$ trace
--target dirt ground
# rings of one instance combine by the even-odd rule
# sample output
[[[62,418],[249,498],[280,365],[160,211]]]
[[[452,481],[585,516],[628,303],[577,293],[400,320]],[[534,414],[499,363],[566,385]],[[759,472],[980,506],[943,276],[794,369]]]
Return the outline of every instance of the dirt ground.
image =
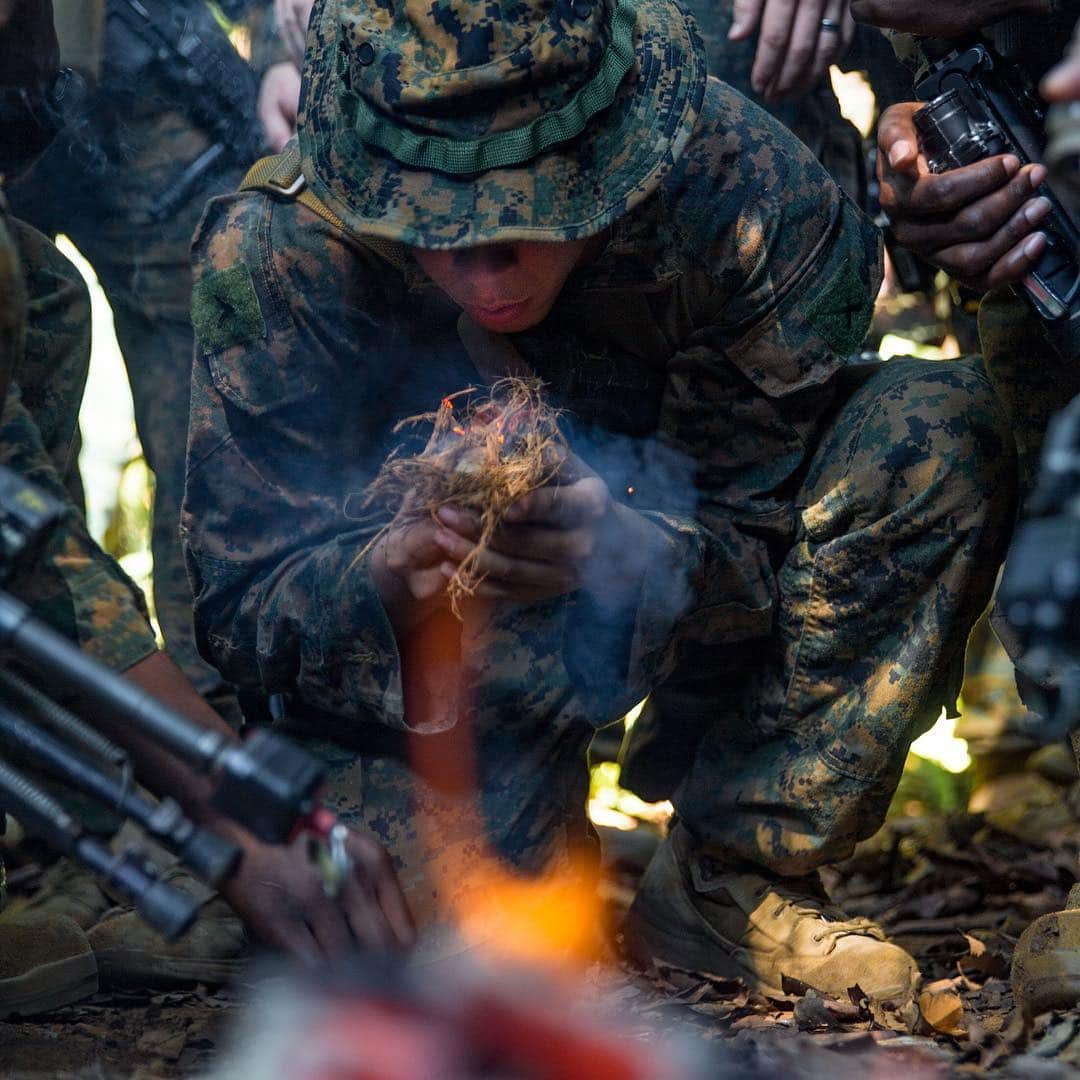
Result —
[[[1030,778],[1004,790],[987,813],[896,818],[826,880],[834,898],[850,913],[871,916],[918,959],[925,979],[918,1003],[898,1009],[871,1007],[854,992],[845,1000],[830,1000],[794,983],[783,1000],[758,999],[738,983],[670,968],[637,973],[617,959],[618,935],[612,944],[613,961],[592,970],[585,981],[632,1035],[646,1042],[674,1035],[704,1045],[715,1057],[717,1076],[921,1078],[983,1076],[1052,1078],[1080,1076],[1080,1016],[1050,1014],[1027,1031],[1014,1005],[1007,976],[1016,938],[1036,915],[1062,907],[1080,854],[1080,826],[1074,811],[1079,785],[1049,788]],[[46,1017],[0,1025],[0,1076],[11,1078],[77,1077],[87,1080],[145,1080],[199,1075],[211,1067],[244,1009],[237,990],[196,990],[155,994],[105,993]],[[648,845],[609,833],[609,866],[603,894],[616,923],[629,902]]]

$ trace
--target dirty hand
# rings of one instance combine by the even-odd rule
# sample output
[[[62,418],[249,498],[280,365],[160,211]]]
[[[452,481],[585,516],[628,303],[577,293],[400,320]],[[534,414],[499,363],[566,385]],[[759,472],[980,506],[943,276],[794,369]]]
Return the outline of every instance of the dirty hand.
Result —
[[[952,37],[986,26],[1016,11],[1047,13],[1050,8],[1049,0],[851,0],[851,13],[856,21],[889,29],[918,34],[922,36]]]
[[[221,888],[221,893],[257,938],[309,966],[318,966],[353,955],[358,949],[383,952],[406,950],[414,943],[416,931],[387,852],[372,838],[351,830],[345,844],[355,868],[333,901],[326,896],[321,876],[307,853],[308,838],[301,835],[288,845],[268,845],[238,830],[231,838],[242,845],[245,854],[238,870]]]
[[[275,0],[274,6],[275,22],[278,34],[290,52],[298,68],[302,66],[305,50],[307,29],[314,0]]]
[[[265,133],[267,143],[275,153],[279,153],[296,131],[301,79],[299,69],[292,63],[287,61],[272,65],[264,74],[258,95],[257,112]]]
[[[0,84],[23,88],[35,97],[44,98],[59,71],[59,46],[53,23],[52,0],[0,0]]]
[[[729,35],[731,40],[744,40],[758,28],[759,37],[751,78],[753,89],[768,100],[805,93],[820,79],[830,65],[848,48],[854,31],[854,24],[848,11],[848,0],[734,0],[734,19]],[[823,19],[836,27],[822,26]]]
[[[1036,194],[1047,173],[1042,165],[1023,166],[1014,155],[1001,155],[941,174],[931,174],[919,150],[918,137],[911,118],[922,104],[911,102],[893,106],[883,113],[878,126],[880,199],[897,241],[970,288],[983,291],[1018,282],[1036,265],[1046,246],[1046,237],[1036,229],[1050,211],[1050,203]]]
[[[538,488],[513,504],[487,550],[482,553],[473,568],[483,579],[475,594],[478,599],[531,603],[585,588],[602,600],[616,601],[622,592],[636,588],[660,530],[645,518],[613,499],[604,481],[576,457],[570,461],[574,482]],[[437,512],[441,527],[434,539],[445,554],[441,569],[446,578],[452,577],[460,564],[472,551],[481,529],[477,515],[449,505]]]

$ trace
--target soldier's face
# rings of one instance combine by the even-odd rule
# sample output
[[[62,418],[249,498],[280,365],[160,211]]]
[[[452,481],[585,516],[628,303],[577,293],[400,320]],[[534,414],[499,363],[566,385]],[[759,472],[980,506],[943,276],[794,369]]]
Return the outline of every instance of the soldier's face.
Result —
[[[416,248],[412,249],[417,262],[427,275],[480,326],[501,333],[522,331],[539,323],[549,312],[567,279],[588,245],[588,239],[562,242],[521,242],[487,245],[450,251],[435,251]]]

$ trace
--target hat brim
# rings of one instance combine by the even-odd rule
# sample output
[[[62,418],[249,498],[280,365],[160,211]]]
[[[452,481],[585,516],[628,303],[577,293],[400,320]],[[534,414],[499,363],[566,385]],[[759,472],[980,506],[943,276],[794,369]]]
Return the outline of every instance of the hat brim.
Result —
[[[604,229],[654,192],[686,146],[700,110],[706,79],[704,51],[695,25],[671,0],[629,0],[636,12],[634,39],[636,61],[609,107],[593,117],[581,134],[519,165],[463,176],[406,166],[385,152],[363,142],[345,120],[338,69],[338,0],[318,6],[309,38],[298,132],[304,175],[313,192],[354,232],[423,248],[449,249],[512,241],[564,241],[587,237]]]

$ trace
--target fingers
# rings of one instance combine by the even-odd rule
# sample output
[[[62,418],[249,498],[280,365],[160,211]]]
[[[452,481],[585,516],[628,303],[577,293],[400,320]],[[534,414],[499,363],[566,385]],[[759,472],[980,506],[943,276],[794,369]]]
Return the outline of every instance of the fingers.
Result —
[[[976,201],[1005,187],[1020,171],[1020,162],[1014,155],[1005,155],[984,160],[971,165],[938,174],[927,173],[920,176],[911,186],[884,184],[881,194],[881,205],[891,220],[938,215],[954,215]],[[1019,182],[1029,196],[1032,192],[1030,168]]]
[[[1073,55],[1050,72],[1043,81],[1040,87],[1042,95],[1050,102],[1063,102],[1080,100],[1080,52],[1074,51]]]
[[[518,589],[558,596],[578,587],[578,573],[575,565],[540,561],[509,556],[488,547],[477,553],[470,564],[471,571],[479,578]],[[447,579],[452,578],[457,572],[460,564],[477,550],[470,542],[449,534],[447,542],[447,559],[440,568]]]
[[[264,130],[268,145],[278,153],[295,133],[297,112],[300,89],[300,74],[296,67],[287,61],[270,66],[263,78],[258,99],[258,116]]]
[[[1040,232],[1029,236],[1021,242],[1014,244],[1016,229],[1010,224],[985,245],[962,245],[939,252],[934,260],[959,281],[983,290],[996,288],[1022,280],[1035,266],[1046,248],[1046,236]]]
[[[846,0],[829,0],[824,9],[822,18],[838,24],[840,28],[838,32],[820,30],[813,65],[808,82],[808,88],[823,77],[831,64],[846,52],[854,33],[855,25],[850,15]]]
[[[1051,205],[1047,199],[1034,197],[1047,172],[1043,166],[1026,166],[1003,186],[947,215],[931,215],[925,218],[898,216],[893,223],[894,234],[901,244],[919,253],[932,252],[948,246],[989,239],[1009,222],[1024,230],[1013,237],[1016,243],[1050,213]],[[917,191],[911,205],[918,205],[917,200],[923,193]]]
[[[307,927],[323,958],[333,962],[348,956],[355,952],[357,945],[378,948],[380,943],[369,941],[354,935],[344,911],[335,903],[327,900],[317,905],[307,914]]]
[[[781,55],[779,66],[774,78],[764,86],[763,92],[771,99],[776,99],[808,89],[813,76],[817,51],[823,37],[829,39],[827,47],[831,49],[837,47],[839,35],[822,29],[821,24],[825,8],[825,0],[799,0],[790,23],[787,44]]]
[[[380,927],[379,932],[388,947],[407,950],[414,944],[416,935],[415,926],[404,895],[397,878],[392,861],[383,846],[364,836],[350,831],[347,846],[356,867],[352,882],[357,888],[346,892],[346,913],[355,933],[367,917],[376,917]]]
[[[730,40],[743,40],[750,36],[759,24],[765,0],[734,0],[733,9],[733,22],[728,36]]]
[[[292,125],[275,102],[270,104],[265,108],[259,107],[259,118],[264,130],[267,145],[276,153],[281,152],[292,136],[293,132]]]
[[[603,481],[595,474],[566,485],[551,485],[539,488],[518,500],[508,511],[505,519],[508,524],[536,524],[554,528],[569,528],[588,522],[598,520],[606,510],[610,496]]]
[[[919,155],[919,144],[917,131],[911,118],[923,105],[917,102],[905,102],[890,107],[883,112],[878,122],[878,145],[880,156],[893,170],[907,174],[913,179],[918,175],[917,163]]]
[[[899,29],[898,23],[900,18],[896,3],[891,5],[883,0],[851,0],[850,11],[855,21],[869,25],[882,26]]]

